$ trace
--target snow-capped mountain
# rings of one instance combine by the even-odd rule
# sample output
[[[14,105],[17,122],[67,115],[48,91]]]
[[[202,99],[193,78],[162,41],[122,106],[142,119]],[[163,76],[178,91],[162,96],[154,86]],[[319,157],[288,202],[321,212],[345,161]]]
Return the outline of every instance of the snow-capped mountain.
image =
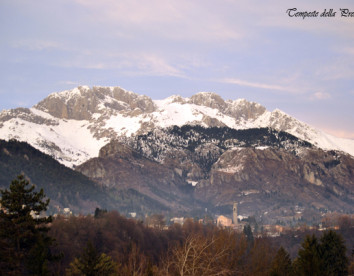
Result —
[[[200,125],[205,127],[226,126],[233,129],[243,129],[268,127],[287,132],[320,148],[328,150],[339,150],[354,156],[354,140],[333,137],[298,120],[277,109],[273,111],[268,111],[260,104],[241,99],[224,101],[218,94],[206,92],[198,93],[189,98],[174,96],[161,100],[153,100],[146,96],[136,94],[117,87],[92,87],[82,86],[74,89],[52,94],[31,108],[20,108],[1,111],[0,116],[0,139],[15,139],[27,142],[36,148],[51,155],[62,163],[70,167],[76,166],[98,155],[100,149],[111,140],[121,137],[142,134],[157,128],[163,128],[175,125],[180,126],[187,125]]]

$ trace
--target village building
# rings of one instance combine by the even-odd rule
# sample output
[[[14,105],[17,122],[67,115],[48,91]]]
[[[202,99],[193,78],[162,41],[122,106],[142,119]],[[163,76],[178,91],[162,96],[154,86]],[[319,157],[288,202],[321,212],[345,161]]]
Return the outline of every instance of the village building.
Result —
[[[232,221],[231,219],[226,217],[222,215],[221,215],[217,217],[217,226],[222,227],[231,227],[232,225]]]

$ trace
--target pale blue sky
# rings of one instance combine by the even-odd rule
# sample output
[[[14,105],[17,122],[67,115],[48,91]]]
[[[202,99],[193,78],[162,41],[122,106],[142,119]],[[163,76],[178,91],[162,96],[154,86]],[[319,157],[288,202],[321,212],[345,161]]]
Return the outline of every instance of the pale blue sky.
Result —
[[[342,17],[339,10],[345,8],[354,13],[354,4],[353,0],[325,1],[278,1],[187,0],[152,0],[148,1],[122,0],[0,0],[0,110],[21,106],[30,107],[51,93],[84,85],[119,86],[134,92],[147,95],[154,99],[160,99],[176,94],[187,97],[201,91],[210,91],[218,93],[225,99],[243,98],[260,103],[270,110],[278,108],[295,117],[318,128],[340,137],[354,138],[354,17]],[[311,18],[289,17],[286,10],[294,7],[301,11],[317,11],[321,14],[325,10],[333,9],[337,16]]]

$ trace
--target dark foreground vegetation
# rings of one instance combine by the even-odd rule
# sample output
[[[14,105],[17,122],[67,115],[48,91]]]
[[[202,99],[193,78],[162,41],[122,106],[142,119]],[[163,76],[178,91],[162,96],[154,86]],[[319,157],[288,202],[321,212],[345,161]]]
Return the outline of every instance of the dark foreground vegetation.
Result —
[[[42,190],[38,192],[21,176],[12,182],[10,189],[1,191],[0,234],[0,275],[204,275],[347,275],[354,272],[353,256],[347,254],[345,242],[340,233],[330,230],[319,234],[307,233],[301,241],[296,257],[292,258],[286,249],[288,245],[286,236],[276,239],[265,237],[254,237],[248,226],[242,234],[228,229],[221,229],[212,224],[204,225],[188,219],[182,226],[178,224],[165,228],[158,224],[154,228],[145,226],[143,222],[125,218],[115,211],[108,212],[97,209],[94,215],[84,216],[57,217],[53,220],[49,217],[36,217],[40,213],[46,210],[48,203]],[[289,239],[297,235],[287,233]]]
[[[73,170],[61,164],[50,156],[41,152],[25,142],[20,142],[15,140],[5,141],[0,139],[0,188],[4,188],[8,186],[12,179],[20,173],[26,175],[37,188],[44,188],[46,194],[51,200],[50,205],[48,207],[50,213],[55,213],[59,211],[54,206],[60,206],[69,207],[77,213],[87,211],[84,213],[93,212],[97,205],[106,208],[113,208],[115,206],[106,190],[99,187],[92,181],[80,173]]]

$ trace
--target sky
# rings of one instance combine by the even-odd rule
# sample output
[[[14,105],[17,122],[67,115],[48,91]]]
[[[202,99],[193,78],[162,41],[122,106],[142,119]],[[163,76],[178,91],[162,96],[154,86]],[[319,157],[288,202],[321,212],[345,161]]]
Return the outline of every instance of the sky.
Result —
[[[80,85],[97,86],[118,86],[133,92],[146,95],[154,99],[161,99],[177,94],[187,98],[200,91],[216,92],[225,100],[242,98],[259,103],[269,110],[279,109],[298,119],[335,136],[354,139],[354,2],[350,0],[327,1],[247,0],[147,0],[0,0],[0,110],[21,107],[31,107],[51,93],[71,89]],[[325,9],[328,16],[321,16]]]

